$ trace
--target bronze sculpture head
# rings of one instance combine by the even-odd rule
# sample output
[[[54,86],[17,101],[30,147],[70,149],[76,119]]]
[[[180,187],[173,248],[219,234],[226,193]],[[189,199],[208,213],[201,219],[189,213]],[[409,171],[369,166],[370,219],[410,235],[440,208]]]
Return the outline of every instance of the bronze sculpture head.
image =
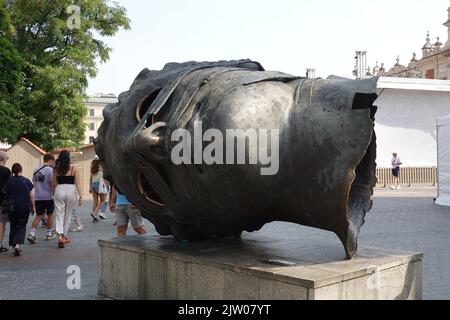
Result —
[[[334,77],[326,79],[309,79],[276,72],[266,72],[259,63],[248,60],[235,61],[170,63],[160,71],[143,70],[128,91],[120,95],[118,104],[108,105],[104,112],[105,120],[100,129],[96,147],[107,177],[136,205],[161,235],[172,235],[179,240],[187,240],[240,235],[244,231],[252,232],[273,221],[285,221],[335,232],[343,244],[348,258],[353,257],[357,249],[357,238],[366,213],[372,206],[371,198],[376,181],[375,174],[376,143],[374,123],[377,78],[357,81]],[[230,132],[235,135],[230,138],[226,136]]]

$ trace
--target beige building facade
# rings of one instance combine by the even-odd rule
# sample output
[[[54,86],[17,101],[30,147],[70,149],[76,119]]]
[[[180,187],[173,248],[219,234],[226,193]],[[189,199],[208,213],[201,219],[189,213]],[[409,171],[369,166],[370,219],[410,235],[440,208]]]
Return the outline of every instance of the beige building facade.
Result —
[[[96,96],[92,96],[85,100],[85,104],[87,108],[87,115],[84,121],[86,125],[86,128],[84,144],[87,145],[92,144],[94,139],[97,137],[97,132],[99,128],[103,121],[103,110],[107,105],[112,103],[116,103],[118,100],[116,96],[112,94],[99,94]]]
[[[443,80],[450,80],[450,8],[448,8],[448,18],[444,25],[447,29],[448,39],[444,46],[439,37],[432,41],[429,31],[426,37],[426,41],[422,48],[422,58],[418,60],[416,53],[414,53],[412,58],[408,65],[402,65],[398,56],[395,64],[391,69],[387,70],[384,65],[378,66],[378,62],[373,71],[373,75],[377,75],[383,77],[414,78],[419,78]]]
[[[42,149],[27,139],[26,138],[22,138],[7,150],[6,152],[9,158],[7,165],[10,169],[14,163],[20,163],[23,168],[23,176],[31,180],[33,175],[34,170],[39,166],[43,164],[43,157],[46,153],[46,151]]]
[[[43,164],[43,157],[47,152],[36,145],[26,138],[22,138],[8,149],[6,152],[9,158],[6,166],[11,169],[12,165],[15,163],[20,163],[23,168],[23,176],[31,180],[32,180],[34,170]],[[81,186],[84,199],[89,199],[89,184],[91,163],[95,156],[95,149],[93,144],[78,148],[64,148],[64,150],[70,151],[72,164],[76,166],[80,173]],[[60,150],[56,150],[51,153],[57,158]]]

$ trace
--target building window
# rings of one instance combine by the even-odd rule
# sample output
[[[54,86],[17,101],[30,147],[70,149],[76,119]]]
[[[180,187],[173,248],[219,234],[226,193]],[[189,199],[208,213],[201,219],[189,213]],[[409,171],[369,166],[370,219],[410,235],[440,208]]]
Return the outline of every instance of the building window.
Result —
[[[90,131],[94,131],[95,129],[95,123],[89,123],[89,129]]]
[[[90,117],[94,117],[95,115],[95,109],[90,109],[89,112]]]
[[[89,138],[89,144],[93,144],[94,143],[95,137],[91,136]]]

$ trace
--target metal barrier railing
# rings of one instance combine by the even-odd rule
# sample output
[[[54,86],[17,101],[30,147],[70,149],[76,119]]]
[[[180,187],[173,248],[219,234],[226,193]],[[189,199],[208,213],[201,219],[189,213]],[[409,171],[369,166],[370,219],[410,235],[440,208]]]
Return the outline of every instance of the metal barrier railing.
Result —
[[[436,186],[437,182],[437,167],[402,167],[400,173],[400,183],[401,185],[410,187],[414,185],[421,185]],[[378,180],[377,187],[387,187],[393,185],[394,181],[391,168],[377,168],[376,175]]]

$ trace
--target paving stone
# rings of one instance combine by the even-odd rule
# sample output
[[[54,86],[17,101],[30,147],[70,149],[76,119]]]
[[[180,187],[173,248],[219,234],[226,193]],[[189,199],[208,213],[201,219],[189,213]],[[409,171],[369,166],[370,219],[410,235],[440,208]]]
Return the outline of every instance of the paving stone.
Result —
[[[45,230],[39,227],[37,235],[40,242],[32,246],[26,243],[22,257],[14,257],[9,253],[0,253],[0,299],[40,299],[44,300],[59,299],[77,300],[88,299],[104,299],[98,296],[98,239],[109,239],[115,237],[117,227],[113,226],[114,216],[108,213],[108,219],[93,225],[89,213],[92,202],[87,202],[78,210],[86,231],[70,234],[73,242],[64,249],[57,249],[57,241],[48,242],[43,240],[45,236]],[[405,188],[400,191],[381,189],[375,191],[373,210],[368,213],[359,239],[360,245],[390,249],[396,249],[423,253],[423,299],[450,299],[450,208],[437,206],[433,202],[436,192],[436,188]],[[340,245],[335,235],[328,232],[287,223],[276,222],[265,226],[258,234],[277,234],[281,240],[290,240],[298,243],[299,249],[318,244]],[[68,290],[66,283],[69,276],[66,272],[68,267],[76,264],[81,270],[81,290]],[[146,221],[145,227],[149,233],[155,233],[153,226]],[[251,249],[251,235],[248,235],[248,245]],[[270,248],[272,254],[276,249],[275,245]],[[8,234],[8,227],[5,239],[5,244]],[[136,234],[130,230],[129,235]]]

